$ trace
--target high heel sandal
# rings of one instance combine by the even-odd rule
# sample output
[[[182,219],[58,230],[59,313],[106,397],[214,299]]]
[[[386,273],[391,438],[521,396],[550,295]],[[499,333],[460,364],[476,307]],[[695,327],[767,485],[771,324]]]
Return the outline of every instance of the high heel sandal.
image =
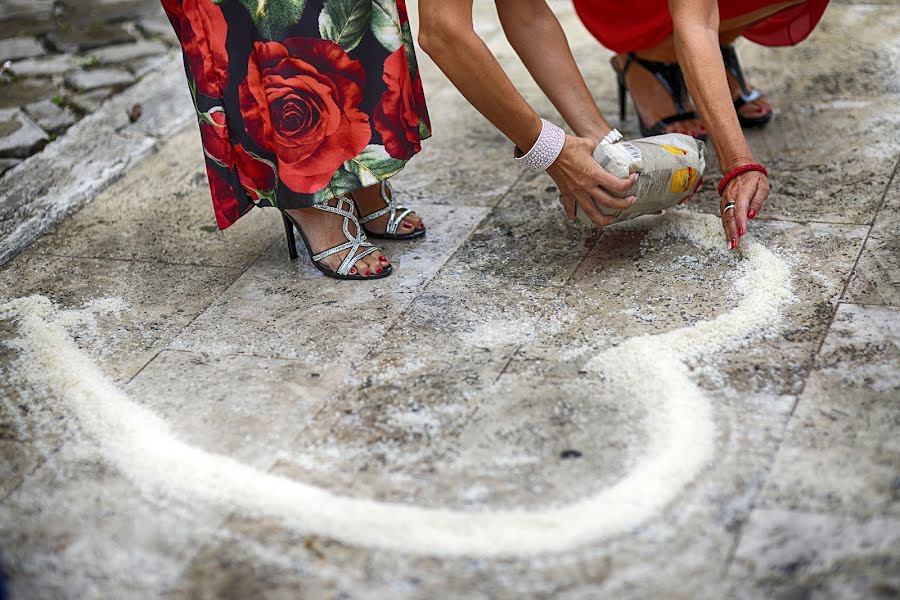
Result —
[[[740,108],[763,97],[764,93],[758,89],[749,87],[744,76],[734,45],[724,45],[720,47],[726,69],[734,76],[741,90],[741,95],[733,102],[741,126],[747,128],[762,127],[772,120],[774,112],[770,111],[758,117],[746,117],[739,112]]]
[[[633,53],[628,53],[625,65],[620,69],[615,62],[615,58],[611,59],[612,66],[617,75],[620,120],[624,121],[626,117],[626,94],[628,90],[625,78],[627,71],[632,64],[636,63],[651,73],[664,88],[675,104],[676,113],[664,118],[649,126],[645,124],[639,112],[635,100],[635,111],[638,115],[641,134],[646,137],[664,134],[669,125],[682,121],[697,119],[696,113],[687,109],[688,90],[680,66],[676,63],[653,61],[640,58]],[[697,139],[705,141],[709,138],[705,133],[692,136]]]
[[[364,276],[358,273],[354,275],[349,272],[359,259],[380,250],[365,239],[366,235],[355,214],[356,208],[352,199],[341,195],[337,200],[337,205],[333,207],[324,203],[315,204],[313,208],[343,216],[343,232],[348,241],[317,254],[314,253],[301,227],[288,212],[281,210],[290,258],[294,260],[298,258],[294,230],[298,231],[305,244],[313,265],[326,276],[342,280],[370,280],[379,279],[389,276],[393,270],[391,265],[383,266],[383,273]],[[333,270],[319,261],[344,250],[349,250],[346,256],[337,270]],[[356,236],[350,233],[351,222],[355,226]]]
[[[402,241],[420,238],[426,234],[426,228],[418,229],[408,234],[398,234],[397,232],[404,219],[414,211],[397,204],[393,190],[387,180],[380,183],[380,190],[382,198],[385,202],[386,206],[366,216],[360,217],[359,221],[368,237],[376,239],[398,240]],[[377,233],[365,228],[365,224],[380,218],[389,214],[384,233]]]

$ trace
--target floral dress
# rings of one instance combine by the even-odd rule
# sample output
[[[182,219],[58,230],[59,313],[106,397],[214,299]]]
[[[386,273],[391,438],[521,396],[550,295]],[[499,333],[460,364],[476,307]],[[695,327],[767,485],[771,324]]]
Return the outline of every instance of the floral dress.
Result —
[[[274,206],[284,209],[303,208],[387,179],[400,171],[421,148],[421,141],[432,134],[404,0],[161,0],[182,46],[188,79],[198,117],[218,228],[225,229],[255,206]]]

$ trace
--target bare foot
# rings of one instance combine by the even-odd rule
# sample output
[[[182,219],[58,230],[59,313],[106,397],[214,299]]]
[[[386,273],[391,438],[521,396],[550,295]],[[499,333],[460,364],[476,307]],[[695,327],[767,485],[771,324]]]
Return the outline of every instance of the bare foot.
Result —
[[[331,248],[343,244],[348,241],[343,231],[343,217],[338,215],[313,208],[287,210],[294,220],[300,225],[315,255]],[[382,274],[390,262],[379,249],[377,251],[358,259],[348,273],[354,275],[358,274],[367,277]],[[323,265],[334,271],[338,270],[348,253],[349,249],[331,255],[319,261]],[[350,234],[355,236],[357,232],[352,221],[349,225]],[[337,202],[336,198],[327,202],[331,206],[335,206]]]

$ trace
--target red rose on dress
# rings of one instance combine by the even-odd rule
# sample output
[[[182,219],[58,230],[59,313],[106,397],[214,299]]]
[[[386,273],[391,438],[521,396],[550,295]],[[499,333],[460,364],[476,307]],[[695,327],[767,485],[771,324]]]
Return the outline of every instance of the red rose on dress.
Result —
[[[383,79],[388,88],[382,96],[380,105],[375,108],[374,119],[376,129],[382,136],[386,150],[391,157],[402,160],[408,160],[421,150],[421,135],[419,129],[420,118],[430,128],[422,82],[418,76],[414,83],[411,78],[405,49],[402,45],[398,50],[391,54],[385,62]]]
[[[277,176],[274,164],[247,151],[242,145],[238,144],[234,149],[234,158],[241,185],[255,202],[265,199],[272,199],[277,185]]]
[[[224,111],[207,112],[200,120],[200,127],[202,143],[205,155],[228,169],[231,165],[232,147]],[[206,118],[212,120],[215,124],[210,123]]]
[[[211,191],[217,224],[220,230],[224,230],[235,222],[240,217],[238,200],[232,187],[211,168],[207,165],[207,173]]]
[[[162,4],[184,49],[198,92],[207,96],[215,98],[222,98],[228,81],[228,57],[226,49],[227,24],[220,7],[211,0],[184,0],[180,3],[176,0],[162,0]]]
[[[371,133],[368,116],[358,108],[365,82],[365,72],[361,63],[350,58],[340,46],[328,40],[305,38],[291,38],[282,42],[256,42],[249,61],[247,78],[240,86],[240,104],[247,132],[259,147],[277,156],[279,178],[288,188],[299,193],[315,193],[326,186],[342,163],[358,155],[369,144]]]

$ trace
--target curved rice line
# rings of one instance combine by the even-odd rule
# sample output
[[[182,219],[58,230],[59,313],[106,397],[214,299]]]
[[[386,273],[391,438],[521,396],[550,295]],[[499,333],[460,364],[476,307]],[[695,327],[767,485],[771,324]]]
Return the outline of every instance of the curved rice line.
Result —
[[[54,309],[47,298],[34,297],[8,301],[3,312],[17,316],[24,335],[21,343],[29,355],[29,375],[71,404],[85,429],[101,443],[119,468],[138,483],[149,483],[162,491],[186,494],[253,514],[281,519],[285,525],[352,544],[430,555],[520,556],[568,550],[630,530],[664,508],[699,473],[713,455],[715,433],[709,401],[690,379],[688,369],[676,356],[698,356],[732,346],[770,324],[774,312],[790,297],[789,270],[783,261],[757,243],[748,244],[746,272],[737,286],[748,291],[735,309],[712,320],[656,336],[639,336],[594,357],[588,368],[609,372],[614,383],[628,389],[648,410],[649,447],[643,460],[625,477],[612,486],[572,504],[539,510],[463,511],[366,500],[336,495],[321,488],[256,470],[229,457],[210,453],[177,440],[163,420],[131,399],[100,372],[60,326],[47,319]],[[717,220],[708,216],[679,214],[660,220],[660,231],[689,238],[707,248],[718,248]]]

